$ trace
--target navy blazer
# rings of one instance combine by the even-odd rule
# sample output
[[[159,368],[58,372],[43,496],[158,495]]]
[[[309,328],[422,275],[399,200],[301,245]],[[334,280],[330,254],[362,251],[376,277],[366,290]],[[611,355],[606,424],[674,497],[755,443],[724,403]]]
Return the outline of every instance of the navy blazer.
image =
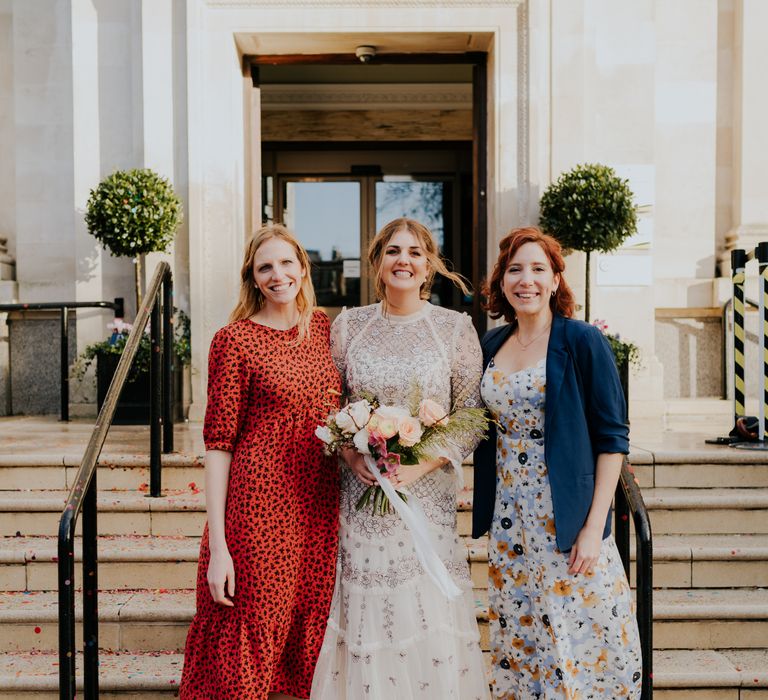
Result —
[[[628,453],[629,448],[626,406],[612,351],[602,333],[592,325],[555,314],[551,326],[546,359],[546,389],[544,426],[545,458],[553,502],[557,545],[561,552],[569,551],[586,520],[593,498],[597,455],[604,453]],[[474,452],[474,495],[472,536],[478,538],[490,529],[494,510],[496,487],[496,426],[491,424],[487,437]],[[511,334],[516,324],[512,323],[488,331],[482,341],[484,369]],[[609,510],[603,535],[607,537],[611,530]]]

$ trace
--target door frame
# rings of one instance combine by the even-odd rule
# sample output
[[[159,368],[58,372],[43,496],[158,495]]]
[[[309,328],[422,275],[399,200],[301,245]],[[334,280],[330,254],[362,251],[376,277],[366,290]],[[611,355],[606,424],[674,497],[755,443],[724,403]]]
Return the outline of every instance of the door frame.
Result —
[[[487,316],[481,305],[481,285],[486,273],[488,242],[488,211],[487,207],[488,177],[488,52],[475,51],[458,53],[378,53],[373,60],[376,64],[472,64],[472,281],[474,289],[472,319],[481,338],[487,328]],[[263,54],[243,56],[243,72],[253,94],[260,86],[259,65],[304,65],[321,64],[332,65],[359,64],[359,59],[353,54]],[[261,199],[260,139],[254,138],[260,134],[260,100],[248,99],[245,103],[250,106],[250,118],[247,127],[249,134],[247,141],[250,165],[246,167],[246,180],[252,203]],[[252,204],[248,209],[255,215]]]

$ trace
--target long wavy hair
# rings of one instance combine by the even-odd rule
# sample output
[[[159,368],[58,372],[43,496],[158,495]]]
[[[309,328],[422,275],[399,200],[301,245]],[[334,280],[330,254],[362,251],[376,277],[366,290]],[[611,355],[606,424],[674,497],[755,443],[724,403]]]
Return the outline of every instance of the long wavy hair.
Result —
[[[385,252],[391,238],[397,233],[404,230],[412,234],[420,244],[427,259],[428,265],[427,277],[420,289],[420,299],[429,299],[432,286],[436,273],[450,280],[465,294],[469,294],[470,286],[466,279],[459,274],[450,270],[439,253],[437,242],[429,229],[418,221],[406,217],[402,217],[393,220],[384,225],[371,242],[368,251],[368,260],[374,273],[374,288],[376,296],[382,303],[382,310],[385,314],[387,310],[386,287],[382,278],[382,265]]]
[[[230,323],[253,316],[264,307],[265,299],[255,283],[253,269],[255,256],[262,244],[271,239],[276,238],[289,243],[295,251],[299,263],[305,272],[296,299],[299,316],[297,325],[298,331],[294,343],[299,344],[309,335],[312,315],[316,305],[316,299],[311,277],[311,262],[305,250],[291,232],[281,224],[267,224],[258,229],[246,242],[243,261],[240,274],[241,280],[239,299],[229,318]]]
[[[499,243],[499,255],[488,280],[483,284],[482,293],[485,298],[482,306],[494,320],[503,316],[508,323],[516,319],[516,314],[503,292],[501,283],[507,268],[517,251],[527,243],[536,243],[541,247],[548,259],[554,274],[559,275],[560,281],[554,294],[549,301],[551,311],[566,317],[572,317],[575,309],[574,296],[564,277],[565,264],[560,243],[553,237],[544,233],[537,227],[525,227],[511,230]]]

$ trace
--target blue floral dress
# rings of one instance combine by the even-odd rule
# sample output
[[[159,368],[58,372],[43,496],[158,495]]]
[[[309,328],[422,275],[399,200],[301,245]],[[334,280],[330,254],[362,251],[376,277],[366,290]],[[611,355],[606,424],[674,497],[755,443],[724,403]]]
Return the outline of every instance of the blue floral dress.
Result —
[[[629,586],[612,535],[603,541],[599,561],[591,574],[568,574],[568,556],[557,549],[554,516],[544,450],[545,362],[544,358],[536,366],[511,374],[497,370],[491,361],[481,381],[481,395],[501,427],[498,432],[496,500],[489,545],[489,606],[491,661],[491,685],[494,697],[506,700],[560,699],[574,700],[636,698],[640,696],[641,660],[638,630],[632,610]]]

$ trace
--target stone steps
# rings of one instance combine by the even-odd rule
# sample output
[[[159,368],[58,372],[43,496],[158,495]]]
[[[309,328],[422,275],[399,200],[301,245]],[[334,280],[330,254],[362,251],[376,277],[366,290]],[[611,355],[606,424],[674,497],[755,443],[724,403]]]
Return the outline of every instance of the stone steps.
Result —
[[[656,649],[768,648],[768,591],[764,589],[716,589],[695,592],[657,591],[654,598],[654,640]],[[188,627],[195,610],[195,590],[144,590],[102,591],[99,597],[99,639],[101,648],[110,651],[183,651]],[[0,592],[0,652],[51,652],[57,650],[57,597],[55,592]],[[484,649],[488,649],[488,597],[485,589],[477,589],[475,605]],[[78,597],[76,617],[80,620],[80,597]]]
[[[715,450],[703,449],[703,440],[696,439],[696,447],[687,449],[650,451],[632,446],[629,458],[631,467],[642,489],[657,487],[662,488],[708,489],[713,488],[768,488],[768,458],[767,453],[722,447]],[[471,488],[473,484],[474,467],[468,463],[464,468],[465,487]]]
[[[651,515],[654,534],[768,534],[768,488],[735,488],[689,489],[663,488],[644,488],[644,500]],[[99,490],[99,531],[105,535],[200,535],[205,521],[205,502],[197,482],[191,481],[184,490],[165,489],[161,498],[149,498],[146,491]],[[68,493],[63,490],[25,490],[21,491],[0,491],[0,532],[25,536],[46,535],[56,531],[60,515]],[[459,495],[459,534],[471,534],[472,491],[465,488]]]
[[[99,533],[105,535],[143,535],[176,536],[181,535],[200,536],[206,520],[204,494],[199,490],[197,482],[189,482],[185,490],[174,490],[164,489],[163,496],[155,498],[148,497],[148,489],[132,491],[100,489],[98,495],[98,511]],[[69,491],[57,490],[27,491],[0,491],[0,532],[28,536],[49,535],[57,531],[59,520]],[[81,524],[79,519],[77,532],[79,533]]]
[[[659,487],[648,487],[643,489],[643,498],[650,515],[654,535],[677,534],[768,534],[768,488],[712,488],[702,489]],[[459,493],[458,501],[459,517],[459,534],[471,535],[472,489],[466,488]]]
[[[697,589],[735,587],[768,587],[768,535],[660,535],[653,538],[654,556],[654,588],[688,588]],[[469,554],[473,585],[478,588],[485,587],[487,580],[487,539],[469,540],[465,538]],[[631,557],[634,550],[634,540],[631,544]],[[634,571],[631,582],[634,586]]]
[[[768,535],[662,535],[654,538],[654,584],[656,588],[685,588],[768,587]],[[194,587],[196,565],[199,549],[199,538],[179,536],[151,536],[115,535],[99,537],[99,585],[104,589],[166,588],[181,589]],[[0,590],[54,590],[57,586],[57,540],[53,537],[0,537]],[[474,540],[464,537],[474,587],[483,588],[487,582],[487,539]],[[80,560],[78,539],[76,543],[76,559]]]
[[[66,454],[55,459],[48,456],[0,454],[0,491],[10,491],[36,489],[69,490],[73,484],[83,454]],[[97,475],[99,491],[148,489],[149,479],[149,460],[147,455],[103,454],[100,459]],[[204,482],[204,470],[202,457],[174,453],[162,456],[162,485],[164,490],[188,490],[191,482],[201,486]]]
[[[630,457],[651,516],[654,535],[654,585],[655,697],[660,700],[768,700],[768,462],[764,455],[727,449],[711,450],[648,451],[637,448]],[[194,590],[199,542],[205,518],[202,489],[204,474],[201,458],[176,454],[163,457],[163,498],[147,498],[149,473],[147,457],[124,454],[103,456],[98,472],[99,486],[100,627],[102,698],[172,698],[180,675],[182,649],[194,607]],[[55,532],[62,506],[77,469],[80,454],[57,459],[0,455],[0,536],[0,584],[0,622],[0,696],[4,698],[57,698],[56,657],[51,653],[57,646],[56,588],[57,584]],[[474,467],[464,465],[466,489],[460,494],[458,519],[471,568],[483,645],[487,650],[487,540],[468,539]]]
[[[761,700],[768,687],[768,654],[761,650],[678,650],[654,652],[654,685],[656,698],[681,700],[691,698],[715,698],[719,700]],[[149,652],[145,653],[107,652],[100,655],[100,698],[119,697],[147,700],[151,698],[172,697],[178,685],[184,658],[180,653]],[[58,697],[58,657],[52,653],[0,654],[0,686],[5,700],[53,700]],[[757,695],[744,694],[746,689]]]

